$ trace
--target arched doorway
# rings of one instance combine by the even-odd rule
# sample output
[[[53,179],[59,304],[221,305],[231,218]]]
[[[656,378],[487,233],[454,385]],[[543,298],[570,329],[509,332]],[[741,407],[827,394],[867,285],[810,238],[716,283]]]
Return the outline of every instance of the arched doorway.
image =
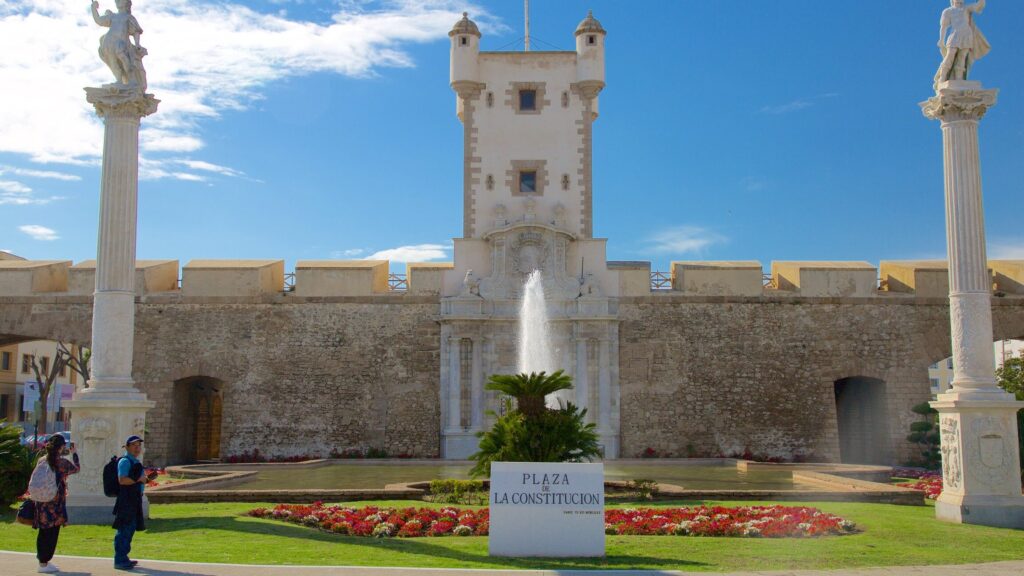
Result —
[[[884,380],[859,376],[840,379],[834,382],[834,387],[841,462],[861,464],[891,464],[887,448],[889,426],[885,399],[886,389]]]
[[[189,462],[217,460],[221,457],[221,434],[223,395],[223,382],[217,379],[208,377],[192,377],[176,381],[174,395],[174,416],[177,433],[172,441],[175,460]]]

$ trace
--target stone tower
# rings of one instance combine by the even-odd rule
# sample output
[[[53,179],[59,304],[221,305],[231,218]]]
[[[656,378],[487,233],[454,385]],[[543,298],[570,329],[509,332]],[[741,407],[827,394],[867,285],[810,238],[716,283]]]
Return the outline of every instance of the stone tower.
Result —
[[[604,239],[593,238],[592,125],[598,114],[598,95],[604,87],[604,55],[606,31],[591,14],[576,27],[576,51],[480,52],[480,29],[466,14],[451,30],[451,85],[457,96],[457,114],[463,125],[463,236],[454,240],[454,268],[446,272],[442,296],[442,361],[441,376],[442,452],[445,458],[462,458],[476,451],[476,432],[488,426],[487,410],[500,410],[500,400],[482,388],[490,374],[516,372],[516,319],[524,278],[535,269],[542,272],[560,366],[575,377],[571,401],[588,409],[589,417],[598,425],[607,458],[618,454],[618,399],[616,298],[619,284],[617,271],[607,269]]]

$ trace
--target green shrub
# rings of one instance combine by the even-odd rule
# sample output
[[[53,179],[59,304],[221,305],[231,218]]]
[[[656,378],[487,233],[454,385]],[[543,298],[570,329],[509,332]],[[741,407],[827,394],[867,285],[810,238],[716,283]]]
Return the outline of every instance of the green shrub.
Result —
[[[27,491],[28,482],[36,461],[35,455],[29,447],[21,445],[20,438],[22,430],[0,420],[0,505],[4,508],[8,507]]]
[[[430,481],[430,501],[438,503],[469,505],[482,505],[487,503],[488,496],[484,491],[484,481],[475,480],[439,479]]]
[[[627,482],[627,490],[636,493],[638,498],[644,500],[651,500],[658,494],[659,490],[657,482],[652,479],[635,479]]]
[[[907,463],[913,466],[921,466],[930,470],[941,468],[940,435],[937,420],[937,412],[926,402],[913,406],[912,411],[922,416],[923,420],[911,423],[910,429],[911,433],[907,436],[907,440],[919,445],[921,452],[921,458]]]
[[[601,456],[595,424],[586,422],[586,410],[569,403],[560,409],[547,408],[544,402],[545,395],[572,388],[571,379],[560,370],[550,375],[540,373],[492,376],[485,388],[514,397],[516,407],[497,419],[492,429],[476,434],[480,438],[479,451],[469,458],[476,462],[470,474],[475,478],[490,476],[490,462],[499,461],[528,462],[578,462],[591,460]]]

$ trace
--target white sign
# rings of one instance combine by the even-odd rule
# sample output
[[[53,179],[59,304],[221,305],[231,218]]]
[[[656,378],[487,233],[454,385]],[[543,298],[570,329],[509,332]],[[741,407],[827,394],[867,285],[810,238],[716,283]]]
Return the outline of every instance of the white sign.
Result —
[[[489,554],[493,556],[533,557],[588,557],[605,556],[604,509],[604,483],[603,464],[493,462],[491,466],[489,548]]]
[[[34,381],[29,381],[24,383],[23,388],[23,412],[34,412],[35,408],[35,403],[40,400],[39,383]]]

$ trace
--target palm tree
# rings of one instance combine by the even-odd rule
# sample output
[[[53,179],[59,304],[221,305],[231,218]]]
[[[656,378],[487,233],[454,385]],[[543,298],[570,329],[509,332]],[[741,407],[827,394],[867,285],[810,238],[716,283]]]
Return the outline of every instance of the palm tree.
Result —
[[[590,461],[601,456],[599,440],[594,423],[586,423],[586,411],[568,402],[558,410],[546,408],[545,397],[553,393],[573,388],[571,378],[560,370],[549,375],[544,372],[535,373],[491,376],[485,388],[515,397],[517,408],[498,418],[491,430],[481,431],[477,435],[480,439],[478,452],[469,458],[476,462],[471,472],[472,477],[489,477],[491,463],[495,461],[550,462]]]
[[[501,375],[492,375],[484,389],[500,392],[515,398],[519,410],[527,419],[535,419],[541,416],[545,410],[545,397],[556,392],[572,388],[572,381],[570,376],[564,374],[564,370],[559,370],[549,375],[542,371],[538,373]]]

